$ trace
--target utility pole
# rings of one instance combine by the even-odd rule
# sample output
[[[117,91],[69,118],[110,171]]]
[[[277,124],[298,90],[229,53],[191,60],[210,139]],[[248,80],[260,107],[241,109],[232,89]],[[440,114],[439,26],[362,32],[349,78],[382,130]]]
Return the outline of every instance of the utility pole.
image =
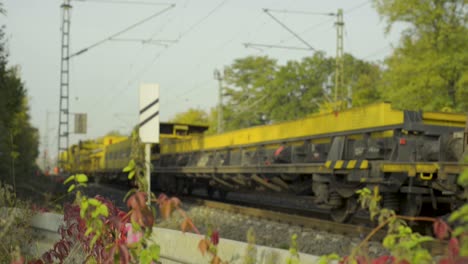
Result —
[[[61,59],[60,82],[59,116],[58,135],[58,157],[60,157],[60,151],[67,151],[69,144],[69,70],[70,38],[70,15],[72,6],[70,4],[70,0],[63,0],[63,4],[61,5],[62,11],[62,21],[61,30],[62,34],[61,39]],[[65,155],[65,160],[61,161],[66,163],[68,160],[68,155]],[[58,158],[58,165],[59,167],[64,164],[60,164],[60,158]]]
[[[337,19],[335,23],[337,32],[336,55],[336,65],[335,80],[334,103],[334,107],[336,111],[338,107],[337,103],[343,92],[344,86],[344,61],[343,54],[344,56],[343,37],[344,26],[343,15],[343,10],[339,8],[336,15]],[[348,90],[348,98],[350,92]],[[350,98],[347,99],[350,100]]]
[[[217,133],[222,133],[223,129],[223,112],[222,105],[223,107],[222,96],[223,96],[222,92],[222,78],[221,74],[219,70],[215,69],[214,72],[214,79],[218,80],[219,89],[218,108],[218,112],[217,116],[218,118]]]
[[[45,127],[44,140],[43,161],[43,169],[45,173],[48,173],[48,158],[49,144],[49,134],[48,136],[49,130],[49,116],[50,112],[48,111],[47,110],[46,117]]]

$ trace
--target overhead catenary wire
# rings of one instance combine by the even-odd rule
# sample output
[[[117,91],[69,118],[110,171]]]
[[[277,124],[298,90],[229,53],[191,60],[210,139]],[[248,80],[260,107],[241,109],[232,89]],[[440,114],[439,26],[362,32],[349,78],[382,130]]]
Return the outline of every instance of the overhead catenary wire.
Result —
[[[138,1],[131,1],[113,0],[75,0],[73,1],[80,2],[91,2],[98,3],[117,4],[138,5],[153,5],[151,6],[160,5],[169,5],[173,3],[165,3]]]
[[[90,50],[91,49],[103,44],[107,41],[111,40],[116,37],[133,29],[158,16],[171,9],[176,6],[174,5],[176,4],[171,4],[171,5],[164,9],[155,13],[150,16],[135,23],[99,41],[77,52],[70,55],[67,59],[80,55]]]
[[[209,12],[203,17],[193,24],[185,31],[180,34],[179,38],[181,38],[192,32],[195,28],[208,18],[224,5],[228,0],[224,0],[221,2],[216,6]]]
[[[268,9],[263,9],[263,11],[279,24],[285,29],[293,35],[305,45],[311,49],[311,50],[315,50],[311,45],[302,38],[296,33],[287,26],[274,16],[270,13]]]
[[[202,17],[193,24],[185,31],[179,35],[179,42],[185,36],[189,34],[197,27],[212,15],[224,5],[228,0],[224,0],[217,5],[212,9],[204,16]],[[173,46],[170,46],[165,49],[157,53],[150,63],[148,64],[130,81],[126,84],[128,85],[121,89],[119,94],[123,92],[142,75],[146,73],[153,65],[162,54],[162,53],[168,49]],[[111,103],[111,105],[114,101],[116,95],[115,93],[113,99],[112,97]]]

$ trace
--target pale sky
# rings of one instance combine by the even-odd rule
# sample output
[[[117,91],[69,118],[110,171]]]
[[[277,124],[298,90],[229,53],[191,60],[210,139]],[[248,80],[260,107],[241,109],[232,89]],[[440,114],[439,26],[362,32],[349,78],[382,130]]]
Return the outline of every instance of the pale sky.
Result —
[[[156,39],[174,40],[180,38],[178,42],[167,47],[133,42],[106,42],[71,60],[70,89],[70,112],[88,113],[88,135],[70,135],[71,144],[83,139],[99,137],[112,130],[127,134],[138,121],[138,88],[141,83],[159,83],[161,88],[160,103],[161,121],[168,120],[178,113],[193,107],[207,110],[217,104],[218,92],[217,81],[213,79],[213,70],[231,64],[235,59],[251,55],[265,55],[277,59],[282,64],[288,60],[297,60],[312,55],[314,51],[245,48],[242,44],[246,42],[304,47],[304,45],[261,10],[265,8],[310,12],[336,12],[338,8],[343,8],[345,26],[344,51],[362,59],[380,61],[392,52],[392,45],[397,46],[400,30],[394,30],[388,35],[384,34],[385,24],[379,18],[370,1],[356,0],[189,0],[143,0],[139,1],[123,0],[135,3],[161,3],[176,4],[174,8],[119,37],[121,38]],[[39,128],[41,137],[41,152],[47,144],[51,155],[57,152],[57,137],[59,93],[61,0],[1,0],[7,12],[6,16],[0,16],[0,25],[6,25],[10,65],[20,65],[21,77],[27,87],[33,125]],[[129,26],[167,7],[167,5],[129,4],[120,3],[120,0],[72,0],[71,35],[71,52],[76,52]],[[336,34],[333,17],[305,14],[275,13],[273,14],[316,49],[325,51],[329,56],[335,56]],[[49,113],[48,131],[46,122],[47,110]],[[73,132],[73,117],[69,128]],[[44,140],[48,132],[48,144]]]

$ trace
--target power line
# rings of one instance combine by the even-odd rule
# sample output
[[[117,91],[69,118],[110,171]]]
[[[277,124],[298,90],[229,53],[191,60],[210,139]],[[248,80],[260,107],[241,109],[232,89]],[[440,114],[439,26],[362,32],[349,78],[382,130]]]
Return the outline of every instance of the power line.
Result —
[[[204,16],[187,29],[187,30],[180,34],[179,39],[179,40],[191,32],[198,26],[218,10],[229,0],[224,0],[216,6],[209,12]],[[138,74],[129,82],[128,82],[127,86],[122,89],[121,92],[125,91],[128,87],[149,69],[156,61],[167,48],[163,50],[156,54],[152,61],[146,67],[142,69],[139,74]],[[114,99],[115,98],[115,94],[113,98]],[[110,101],[112,102],[115,100]],[[121,93],[116,93],[119,94]]]
[[[151,6],[160,5],[169,5],[172,3],[159,3],[153,2],[135,1],[128,1],[110,0],[75,0],[73,1],[80,2],[90,2],[101,3],[120,4],[141,5],[153,5]]]
[[[162,10],[157,12],[150,16],[144,19],[139,21],[136,23],[129,26],[124,29],[113,34],[79,51],[68,56],[67,59],[80,55],[91,49],[96,47],[102,44],[107,41],[111,40],[116,37],[131,30],[132,29],[154,18],[167,11],[171,9],[175,6],[175,4],[171,4],[170,6]]]
[[[322,25],[327,24],[333,21],[334,19],[335,18],[330,18],[323,21],[313,25],[300,32],[299,34],[305,34],[318,27]],[[347,14],[351,13],[361,8],[370,3],[370,2],[371,1],[367,0],[363,2],[346,10],[344,10],[344,13]],[[279,11],[286,12],[295,13],[310,14],[321,15],[319,14],[326,15],[331,15],[335,16],[336,14],[335,13],[317,12],[295,11],[281,10]],[[287,38],[283,39],[278,43],[281,44],[294,38],[292,37],[285,39]]]
[[[365,1],[357,5],[346,10],[344,10],[344,13],[347,14],[352,12],[363,7],[364,6],[370,3],[370,1],[368,0]]]
[[[304,44],[312,50],[316,50],[308,43],[292,30],[283,23],[278,19],[270,13],[268,9],[263,9],[263,11],[273,19],[285,29],[293,35]]]
[[[253,47],[253,48],[258,47],[275,48],[285,49],[300,50],[315,50],[312,48],[298,47],[292,46],[274,45],[267,44],[249,43],[244,43],[244,45],[246,48]]]
[[[142,44],[149,44],[162,46],[167,47],[172,43],[176,43],[178,41],[176,40],[159,40],[147,39],[129,38],[114,38],[109,41],[122,42],[138,42]]]
[[[288,10],[282,9],[284,10],[272,9],[266,9],[271,12],[282,13],[296,14],[309,15],[320,15],[331,16],[335,16],[335,14],[333,13],[315,12],[302,11],[292,10]]]
[[[179,38],[181,38],[186,35],[188,34],[195,29],[195,28],[209,17],[224,5],[228,0],[225,0],[220,3],[208,13],[203,17],[200,19],[185,31],[182,33],[181,33]]]

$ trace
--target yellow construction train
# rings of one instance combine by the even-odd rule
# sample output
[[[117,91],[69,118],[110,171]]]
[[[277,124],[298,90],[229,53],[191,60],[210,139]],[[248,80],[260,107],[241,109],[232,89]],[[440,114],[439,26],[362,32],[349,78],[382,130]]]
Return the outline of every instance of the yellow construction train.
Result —
[[[462,159],[467,144],[466,115],[462,114],[394,110],[389,103],[379,103],[332,113],[314,114],[298,120],[248,128],[214,135],[204,135],[207,127],[182,124],[161,123],[160,144],[152,146],[153,181],[156,188],[171,192],[186,191],[202,187],[212,196],[216,191],[222,197],[231,191],[246,192],[271,192],[313,197],[312,201],[319,207],[329,209],[334,221],[346,221],[356,210],[356,190],[365,187],[379,186],[383,196],[382,205],[408,215],[419,215],[423,207],[431,214],[443,214],[464,202],[461,197],[462,189],[457,184],[458,175],[468,166]],[[68,150],[68,159],[72,164],[68,169],[74,168],[72,172],[81,171],[99,177],[121,177],[121,169],[128,163],[131,146],[130,140],[122,137],[105,137],[99,140],[83,142]]]

